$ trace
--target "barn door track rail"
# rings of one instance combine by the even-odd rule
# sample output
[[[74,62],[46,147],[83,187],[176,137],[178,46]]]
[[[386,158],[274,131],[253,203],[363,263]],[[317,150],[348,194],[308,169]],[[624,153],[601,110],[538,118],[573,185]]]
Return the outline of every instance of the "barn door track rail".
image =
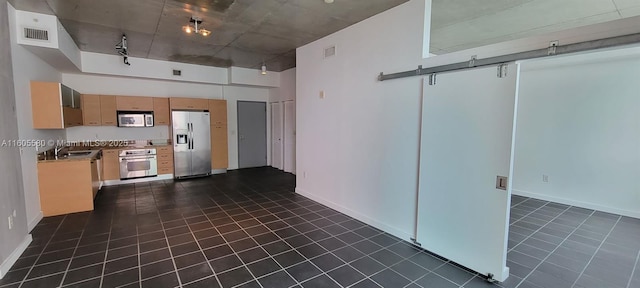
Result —
[[[559,45],[559,41],[551,41],[548,48],[534,50],[481,59],[474,56],[468,61],[432,67],[424,68],[420,65],[416,70],[412,70],[388,74],[380,73],[378,77],[378,81],[383,81],[402,78],[426,75],[467,69],[486,66],[497,65],[520,60],[532,59],[587,51],[613,47],[640,43],[640,33],[626,35],[587,41],[564,45]]]

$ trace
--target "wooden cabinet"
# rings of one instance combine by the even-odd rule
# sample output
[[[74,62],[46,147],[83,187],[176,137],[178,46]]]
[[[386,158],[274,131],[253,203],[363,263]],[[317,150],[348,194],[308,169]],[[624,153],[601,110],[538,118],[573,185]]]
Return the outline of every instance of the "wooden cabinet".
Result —
[[[39,162],[37,166],[38,182],[41,206],[44,217],[94,210],[94,198],[97,193],[98,185],[97,165],[95,159],[87,160],[78,161],[57,161]]]
[[[188,98],[170,98],[170,104],[171,110],[199,110],[203,111],[205,110],[209,110],[208,103],[208,99]]]
[[[169,100],[168,98],[153,98],[154,123],[154,125],[170,125],[171,123]]]
[[[156,149],[157,153],[158,169],[158,175],[169,174],[173,174],[174,170],[173,153],[173,146],[162,146],[157,148]]]
[[[111,96],[102,95],[100,98],[100,104],[101,126],[117,126],[117,111],[116,96]]]
[[[153,98],[151,97],[126,96],[125,96],[116,96],[117,111],[153,111],[154,107]]]
[[[120,180],[119,161],[119,149],[102,149],[103,156],[102,163],[103,176],[104,180]]]
[[[83,117],[82,110],[77,108],[65,107],[63,107],[63,114],[64,128],[66,128],[78,126],[82,126],[83,124]]]
[[[210,113],[211,151],[212,169],[224,169],[228,168],[228,138],[227,115],[227,100],[208,100],[208,109]]]
[[[75,126],[82,125],[82,114],[81,109],[74,107],[74,104],[80,104],[80,100],[74,101],[74,96],[77,92],[59,83],[51,82],[41,82],[33,81],[30,83],[31,93],[33,129],[62,129]]]
[[[99,95],[83,95],[81,96],[83,123],[84,126],[102,126],[101,109],[101,99]]]
[[[93,198],[95,198],[100,188],[100,177],[98,167],[97,160],[92,160],[91,163],[91,174],[92,188],[92,192]]]

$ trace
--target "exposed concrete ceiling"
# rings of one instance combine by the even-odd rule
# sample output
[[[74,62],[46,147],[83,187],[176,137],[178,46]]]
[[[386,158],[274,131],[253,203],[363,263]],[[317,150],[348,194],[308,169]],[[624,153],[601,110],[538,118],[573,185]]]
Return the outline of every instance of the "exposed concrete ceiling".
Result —
[[[225,67],[232,65],[240,67],[259,68],[265,60],[269,70],[281,71],[295,66],[295,49],[409,0],[337,0],[332,4],[325,4],[323,0],[111,0],[107,1],[87,0],[9,0],[17,9],[57,15],[63,25],[83,51],[115,54],[115,46],[124,32],[128,38],[130,56]],[[640,0],[433,0],[431,42],[430,51],[435,54],[442,54],[534,35],[640,15]],[[187,25],[191,16],[202,17],[204,28],[213,31],[211,36],[190,35],[183,32],[180,27]]]
[[[295,66],[295,48],[299,47],[403,3],[409,0],[338,0],[328,5],[322,0],[111,0],[107,1],[89,0],[9,0],[17,9],[50,14],[55,14],[81,50],[93,52],[115,54],[115,47],[123,33],[127,35],[129,56],[225,67],[230,66],[257,68],[265,61],[269,70],[281,71]],[[209,37],[183,33],[182,27],[188,24],[192,15],[203,19],[202,27],[213,32]]]
[[[526,37],[625,18],[640,15],[640,0],[484,0],[480,1],[468,0],[433,0],[431,42],[430,52],[436,54],[442,54]]]

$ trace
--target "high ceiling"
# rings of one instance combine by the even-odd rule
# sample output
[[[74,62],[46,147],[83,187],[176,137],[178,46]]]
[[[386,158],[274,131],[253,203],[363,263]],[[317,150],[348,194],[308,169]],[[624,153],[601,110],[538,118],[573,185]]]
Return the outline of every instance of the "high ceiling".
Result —
[[[56,15],[82,51],[115,54],[115,46],[123,33],[127,35],[130,56],[225,67],[230,66],[257,68],[265,61],[269,70],[281,71],[295,66],[295,49],[409,0],[337,0],[332,4],[325,4],[323,0],[111,0],[107,1],[89,0],[9,0],[17,9]],[[640,15],[640,0],[433,0],[431,42],[431,53],[441,54],[533,35],[633,16]],[[209,37],[184,33],[181,29],[193,15],[203,19],[203,27],[213,32]]]

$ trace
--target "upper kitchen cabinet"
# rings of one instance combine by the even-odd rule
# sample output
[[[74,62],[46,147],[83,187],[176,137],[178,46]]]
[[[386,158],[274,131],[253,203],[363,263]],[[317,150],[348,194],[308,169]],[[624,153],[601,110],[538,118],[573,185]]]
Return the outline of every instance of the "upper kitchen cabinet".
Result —
[[[154,103],[152,97],[127,96],[116,96],[117,111],[154,111]]]
[[[209,110],[208,103],[208,99],[188,98],[170,98],[170,106],[171,110],[195,110],[200,111]]]
[[[82,125],[82,118],[80,94],[76,91],[59,83],[51,82],[45,82],[31,81],[30,85],[31,91],[33,127],[33,129],[62,129],[70,127]]]
[[[153,98],[154,125],[170,125],[170,107],[168,98]]]
[[[101,126],[117,126],[117,109],[116,96],[111,96],[102,95],[100,98],[100,106]]]
[[[82,110],[83,120],[84,126],[102,126],[101,107],[101,99],[99,95],[81,95]]]

